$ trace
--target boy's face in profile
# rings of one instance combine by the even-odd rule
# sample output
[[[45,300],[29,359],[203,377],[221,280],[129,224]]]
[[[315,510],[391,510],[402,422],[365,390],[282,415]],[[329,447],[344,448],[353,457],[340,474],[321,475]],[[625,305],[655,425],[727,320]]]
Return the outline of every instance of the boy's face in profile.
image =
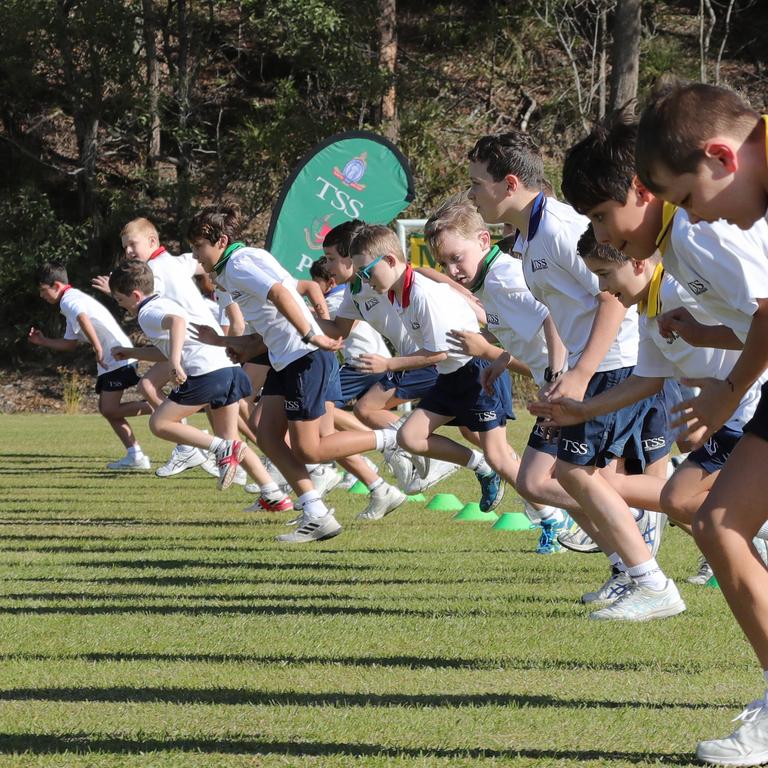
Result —
[[[472,285],[476,279],[479,268],[490,247],[490,234],[487,230],[483,230],[468,238],[454,230],[445,230],[440,236],[435,252],[435,259],[449,277],[456,282],[465,286]]]
[[[369,284],[374,291],[381,294],[390,290],[397,280],[399,275],[395,267],[397,260],[392,254],[387,254],[371,256],[359,254],[352,257],[355,271],[363,283]]]
[[[157,238],[153,235],[141,230],[131,229],[121,236],[121,242],[125,258],[128,259],[139,259],[143,261],[148,261],[151,255],[158,247],[158,243]]]
[[[45,301],[50,304],[54,304],[57,303],[63,284],[56,282],[51,285],[43,283],[39,283],[38,290],[39,296]]]
[[[508,186],[505,180],[495,181],[488,171],[487,165],[480,161],[471,161],[469,167],[470,182],[469,199],[474,203],[485,222],[492,223],[501,223],[504,219],[504,211],[508,196]]]
[[[201,265],[205,271],[209,273],[213,271],[214,266],[219,260],[226,247],[227,238],[223,237],[220,240],[213,244],[205,238],[199,238],[191,243],[192,251],[194,257]]]
[[[326,267],[333,276],[337,284],[341,285],[350,281],[354,275],[354,267],[351,258],[345,258],[341,256],[335,246],[324,247],[323,250],[326,261]]]
[[[138,291],[134,290],[127,294],[120,293],[119,291],[112,291],[112,296],[118,304],[120,306],[132,315],[136,315],[138,310],[138,305],[145,297]]]
[[[622,305],[628,308],[645,299],[647,295],[650,277],[642,260],[628,260],[622,263],[594,257],[588,257],[584,259],[586,265],[599,279],[599,286],[601,291],[605,291],[616,297]]]

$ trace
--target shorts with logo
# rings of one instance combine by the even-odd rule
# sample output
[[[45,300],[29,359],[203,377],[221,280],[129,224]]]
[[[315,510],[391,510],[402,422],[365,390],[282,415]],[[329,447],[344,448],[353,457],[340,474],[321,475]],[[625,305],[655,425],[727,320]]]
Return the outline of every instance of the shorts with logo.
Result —
[[[473,358],[462,367],[451,373],[438,375],[435,385],[419,402],[418,408],[441,415],[454,417],[450,424],[457,426],[465,426],[476,432],[485,432],[504,425],[510,416],[509,406],[505,404],[505,396],[503,390],[507,385],[501,382],[502,376],[497,381],[492,396],[485,392],[480,383],[480,372],[489,365],[489,361]],[[511,403],[511,395],[507,398]]]
[[[439,375],[435,366],[387,373],[379,379],[380,386],[386,391],[394,389],[396,397],[401,400],[415,400],[424,397],[434,386]]]
[[[103,373],[97,377],[95,388],[96,393],[115,391],[120,391],[134,386],[140,381],[140,377],[137,372],[137,368],[136,364],[129,364],[108,372]]]
[[[533,450],[555,457],[558,455],[558,441],[559,429],[556,428],[548,432],[541,425],[544,421],[543,417],[538,417],[528,439],[527,446]]]
[[[629,445],[639,445],[644,420],[648,409],[653,401],[652,397],[613,412],[596,418],[584,423],[560,428],[557,459],[574,465],[604,467],[613,459],[623,456]],[[590,399],[619,384],[632,374],[634,366],[595,373],[589,382],[583,400]]]
[[[663,388],[658,394],[649,399],[650,403],[642,423],[641,431],[628,444],[623,454],[628,474],[642,474],[646,466],[662,459],[670,453],[674,440],[674,434],[670,426],[671,419],[670,410],[683,399],[678,381],[670,378],[665,380]]]
[[[209,404],[212,409],[220,408],[231,404],[251,395],[252,391],[250,380],[240,366],[231,366],[196,376],[189,376],[182,385],[172,390],[167,399],[182,405],[189,406],[201,406]]]
[[[761,387],[761,397],[753,416],[744,428],[744,433],[749,433],[768,441],[768,381]]]
[[[380,381],[382,377],[380,373],[368,374],[362,372],[350,365],[345,364],[339,367],[339,379],[341,392],[340,397],[334,400],[335,406],[342,407],[363,396],[373,385]]]
[[[713,474],[722,469],[731,453],[743,435],[742,430],[732,428],[724,425],[708,439],[703,446],[689,453],[687,460],[696,464],[709,474]]]
[[[326,350],[317,349],[297,359],[278,372],[270,367],[262,391],[262,398],[269,396],[282,396],[285,401],[285,416],[290,421],[307,421],[316,419],[325,414],[326,410],[325,403],[341,390],[339,386],[333,387],[333,378],[338,376],[338,362],[334,353]]]

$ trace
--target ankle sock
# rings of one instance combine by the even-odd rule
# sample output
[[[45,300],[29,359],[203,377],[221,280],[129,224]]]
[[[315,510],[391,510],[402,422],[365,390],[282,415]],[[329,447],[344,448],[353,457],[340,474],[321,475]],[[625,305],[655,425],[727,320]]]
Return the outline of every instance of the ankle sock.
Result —
[[[138,459],[143,457],[143,452],[141,446],[138,444],[136,444],[127,448],[127,456],[133,459]]]
[[[375,449],[378,451],[383,451],[393,449],[397,447],[397,431],[390,427],[374,430],[375,444]]]
[[[613,569],[614,569],[618,572],[626,572],[627,570],[621,558],[618,554],[614,552],[608,556],[609,561]]]
[[[226,442],[221,438],[214,436],[211,440],[209,446],[209,450],[213,452],[217,452],[221,446]]]
[[[384,482],[381,477],[377,477],[371,484],[367,485],[368,490],[372,493],[381,487],[383,490]]]
[[[315,519],[323,517],[328,514],[328,510],[316,490],[312,490],[301,495],[298,499],[298,504],[301,507],[306,518],[313,518]]]
[[[260,495],[270,501],[277,501],[282,499],[283,495],[276,483],[272,482],[260,486]]]
[[[654,557],[649,560],[635,566],[627,567],[627,573],[638,585],[656,590],[662,590],[665,586],[667,582],[666,576],[657,563]]]

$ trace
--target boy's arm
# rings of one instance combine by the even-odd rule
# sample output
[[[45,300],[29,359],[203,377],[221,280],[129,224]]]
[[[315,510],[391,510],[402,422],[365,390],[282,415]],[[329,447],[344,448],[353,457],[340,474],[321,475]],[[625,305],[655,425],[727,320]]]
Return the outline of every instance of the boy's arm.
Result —
[[[456,330],[452,330],[446,334],[446,338],[452,349],[463,354],[481,358],[492,361],[504,354],[504,350],[498,346],[490,342],[482,332],[478,333],[470,331]]]
[[[602,291],[597,297],[598,303],[589,339],[576,365],[567,371],[555,381],[547,391],[548,398],[569,398],[582,401],[588,383],[607,353],[617,336],[618,332],[627,310],[614,296]]]
[[[77,347],[79,342],[73,339],[55,338],[46,337],[43,332],[33,327],[29,330],[28,341],[33,344],[62,352],[73,352]]]
[[[548,358],[548,365],[553,374],[564,370],[567,362],[568,352],[559,335],[551,315],[548,314],[544,321],[542,326],[546,342]]]
[[[624,381],[595,397],[585,400],[577,400],[570,398],[562,398],[532,403],[528,408],[532,414],[543,417],[554,425],[567,426],[588,421],[602,415],[610,413],[640,401],[657,393],[663,388],[664,378],[654,377],[644,377],[632,375]]]
[[[662,314],[657,319],[660,333],[665,338],[674,338],[675,334],[692,346],[720,349],[728,349],[739,350],[743,349],[743,343],[728,326],[720,325],[706,325],[696,320],[690,312],[685,307],[678,307]]]
[[[111,291],[109,287],[109,275],[98,275],[92,279],[91,283],[91,287],[111,297]]]
[[[334,351],[342,347],[342,339],[333,339],[323,334],[314,334],[312,326],[307,324],[307,320],[290,292],[281,283],[277,282],[272,285],[267,295],[268,300],[272,302],[281,314],[291,323],[302,338],[310,334],[309,343],[319,348]]]
[[[104,351],[99,340],[92,323],[86,313],[80,313],[77,317],[77,321],[92,347],[97,360],[97,364],[104,368],[106,367],[103,357]]]
[[[245,322],[242,313],[238,304],[234,301],[225,307],[225,313],[230,322],[229,328],[226,336],[242,336],[245,329]]]
[[[683,402],[673,408],[671,412],[681,414],[672,427],[683,426],[681,438],[688,438],[694,448],[701,446],[711,435],[731,417],[744,395],[768,366],[768,299],[757,299],[758,308],[753,317],[743,350],[729,375],[723,380],[713,378],[693,379],[684,379],[685,383],[701,388],[701,393],[696,397]]]
[[[311,280],[299,280],[297,283],[297,290],[300,295],[308,299],[317,317],[323,319],[329,320],[330,316],[326,300],[318,284]]]
[[[356,369],[366,373],[383,373],[415,369],[427,367],[437,364],[449,356],[444,352],[433,352],[424,349],[420,349],[408,357],[394,357],[386,358],[379,355],[367,354],[359,356],[354,363]]]
[[[153,362],[163,362],[167,359],[163,354],[161,350],[154,346],[136,347],[130,347],[114,346],[110,351],[113,358],[117,360],[124,360],[133,358]]]
[[[320,328],[328,337],[346,339],[349,335],[358,320],[341,317],[338,314],[334,320],[318,318],[317,321]]]
[[[186,333],[186,322],[183,317],[176,315],[168,314],[163,317],[161,324],[162,329],[169,331],[169,342],[170,340],[168,360],[171,366],[171,377],[178,385],[182,385],[186,381],[187,377],[186,373],[183,368],[181,355]]]

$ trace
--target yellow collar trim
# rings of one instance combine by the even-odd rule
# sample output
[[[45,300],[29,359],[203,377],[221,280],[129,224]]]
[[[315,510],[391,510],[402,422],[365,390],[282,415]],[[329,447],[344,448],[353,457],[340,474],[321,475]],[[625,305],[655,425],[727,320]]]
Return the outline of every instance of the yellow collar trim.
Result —
[[[670,241],[672,225],[678,207],[666,201],[663,203],[662,216],[662,227],[655,243],[656,247],[663,256],[666,251]]]
[[[665,270],[661,261],[656,266],[649,285],[648,297],[646,301],[639,302],[638,307],[639,314],[645,313],[649,319],[652,319],[661,313],[661,285]]]

